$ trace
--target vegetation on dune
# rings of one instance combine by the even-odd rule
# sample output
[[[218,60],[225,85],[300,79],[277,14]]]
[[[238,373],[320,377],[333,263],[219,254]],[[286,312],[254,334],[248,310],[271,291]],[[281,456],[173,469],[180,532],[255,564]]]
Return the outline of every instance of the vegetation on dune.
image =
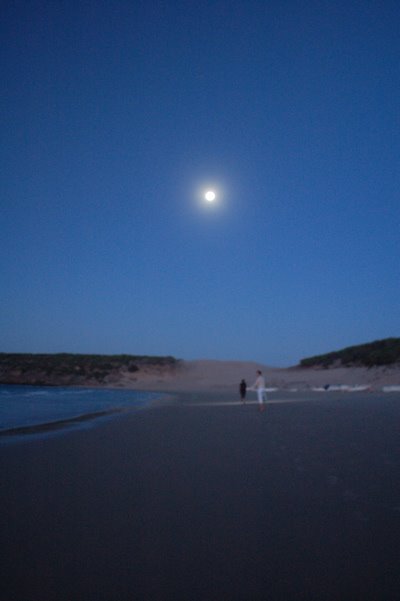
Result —
[[[120,354],[122,355],[99,355],[66,353],[48,354],[0,353],[0,383],[15,383],[54,384],[60,381],[72,384],[83,383],[88,380],[103,383],[111,375],[120,373],[125,371],[131,373],[137,372],[142,368],[157,368],[178,366],[179,361],[173,357],[167,356],[143,356]]]
[[[392,365],[400,362],[400,338],[389,338],[368,343],[349,347],[342,350],[303,359],[299,362],[301,367],[320,367],[327,368],[335,366],[364,366],[368,367]]]

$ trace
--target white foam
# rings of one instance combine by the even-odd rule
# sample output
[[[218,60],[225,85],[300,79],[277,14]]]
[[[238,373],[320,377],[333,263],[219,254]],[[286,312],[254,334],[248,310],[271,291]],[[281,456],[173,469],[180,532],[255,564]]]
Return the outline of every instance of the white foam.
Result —
[[[312,390],[316,392],[330,392],[334,391],[351,392],[355,392],[366,391],[371,387],[368,385],[353,385],[355,386],[347,385],[327,385],[327,387],[313,387]]]

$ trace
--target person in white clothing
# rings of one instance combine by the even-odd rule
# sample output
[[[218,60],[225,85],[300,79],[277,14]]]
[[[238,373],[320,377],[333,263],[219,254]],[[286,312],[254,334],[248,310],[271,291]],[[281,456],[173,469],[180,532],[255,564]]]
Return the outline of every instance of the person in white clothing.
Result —
[[[252,387],[257,393],[257,395],[259,406],[260,411],[264,410],[264,401],[266,400],[265,389],[265,380],[260,370],[257,370],[257,378]]]

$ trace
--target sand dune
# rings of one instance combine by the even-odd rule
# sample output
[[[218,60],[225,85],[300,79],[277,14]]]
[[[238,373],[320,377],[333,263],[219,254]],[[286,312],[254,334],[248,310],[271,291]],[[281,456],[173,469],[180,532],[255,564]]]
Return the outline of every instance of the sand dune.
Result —
[[[323,369],[301,368],[273,368],[254,362],[205,360],[183,361],[179,368],[169,368],[154,370],[142,370],[133,374],[124,374],[116,384],[121,387],[169,391],[202,390],[229,390],[236,389],[241,379],[245,379],[250,386],[256,378],[256,370],[261,369],[267,381],[267,386],[283,389],[296,389],[301,390],[330,385],[369,386],[373,389],[380,389],[384,386],[391,386],[400,384],[400,366],[388,367],[365,368],[357,367]]]

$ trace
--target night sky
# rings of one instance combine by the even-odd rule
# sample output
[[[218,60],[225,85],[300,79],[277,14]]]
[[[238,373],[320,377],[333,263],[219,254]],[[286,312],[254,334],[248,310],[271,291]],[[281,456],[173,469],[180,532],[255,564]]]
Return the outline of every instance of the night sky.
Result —
[[[9,352],[131,353],[196,358],[256,360],[276,367],[296,364],[303,357],[400,334],[400,205],[399,201],[400,113],[400,4],[396,1],[199,1],[23,1],[3,1],[0,14],[2,106],[1,156],[0,351]],[[214,203],[203,200],[207,189],[217,192]]]

